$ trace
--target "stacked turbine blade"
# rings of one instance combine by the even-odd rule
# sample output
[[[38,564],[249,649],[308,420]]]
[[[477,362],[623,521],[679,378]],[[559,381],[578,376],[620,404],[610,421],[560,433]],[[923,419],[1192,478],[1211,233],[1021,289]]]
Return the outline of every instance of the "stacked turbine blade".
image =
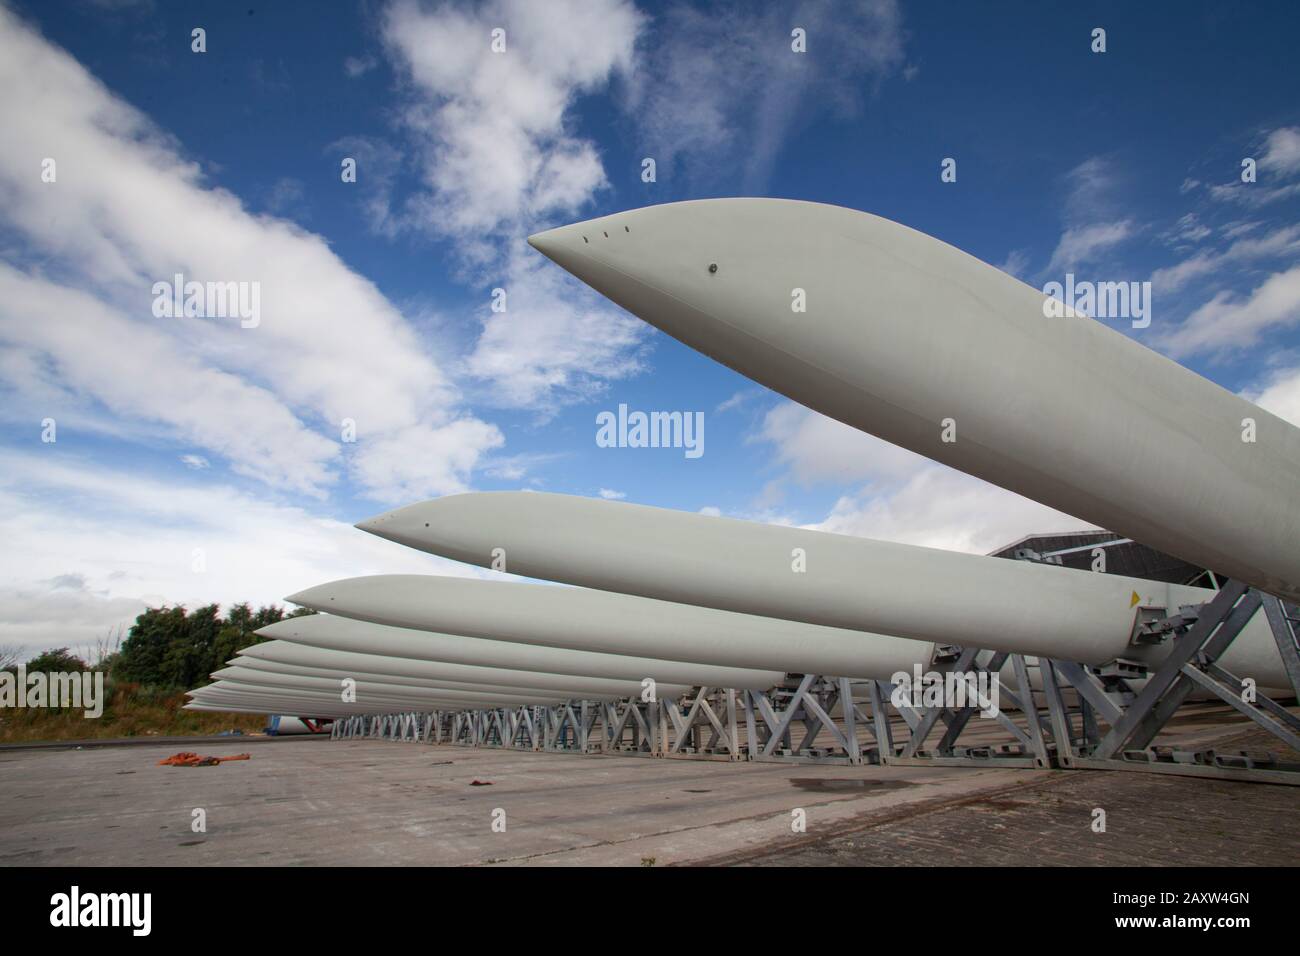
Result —
[[[1214,592],[1199,588],[547,493],[455,495],[398,509],[357,526],[401,544],[479,566],[504,553],[510,571],[571,587],[452,577],[389,575],[347,579],[307,589],[288,599],[320,614],[282,621],[259,632],[273,641],[244,650],[190,705],[318,716],[553,703],[576,698],[673,697],[692,685],[766,689],[789,672],[881,680],[933,663],[937,643],[1101,665],[1121,658],[1154,667],[1173,646],[1135,641],[1138,614],[1207,602]],[[1293,600],[1300,596],[1300,430],[1094,321],[1047,314],[1041,293],[938,240],[874,216],[811,203],[745,199],[666,204],[549,231],[528,241],[556,263],[647,322],[795,400],[871,434],[1193,562]],[[1287,687],[1287,674],[1263,613],[1258,612],[1218,662],[1263,687]],[[809,311],[791,319],[790,291],[804,289]],[[1248,444],[1240,431],[1248,421],[1259,426]]]
[[[824,204],[776,199],[734,198],[661,204],[555,229],[531,237],[529,243],[564,269],[651,325],[796,402],[867,433],[1169,554],[1295,602],[1300,597],[1300,428],[1140,344],[1155,328],[1130,335],[1059,307],[1060,301],[937,239],[877,216]],[[792,313],[792,290],[800,291],[805,311]]]

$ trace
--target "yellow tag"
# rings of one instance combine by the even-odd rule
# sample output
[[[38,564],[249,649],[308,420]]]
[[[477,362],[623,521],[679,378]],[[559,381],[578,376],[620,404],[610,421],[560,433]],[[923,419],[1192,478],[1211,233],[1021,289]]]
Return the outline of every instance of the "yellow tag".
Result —
[[[1134,590],[1131,597],[1130,608],[1134,607],[1140,602],[1140,598],[1139,594]]]

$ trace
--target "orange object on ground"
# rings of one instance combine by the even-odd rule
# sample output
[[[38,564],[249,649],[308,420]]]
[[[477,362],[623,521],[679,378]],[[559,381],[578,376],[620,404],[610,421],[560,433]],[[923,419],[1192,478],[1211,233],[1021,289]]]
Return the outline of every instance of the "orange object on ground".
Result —
[[[212,766],[228,761],[247,760],[251,759],[251,755],[247,753],[221,757],[211,756],[203,757],[193,752],[181,752],[159,761],[158,765],[179,766]]]

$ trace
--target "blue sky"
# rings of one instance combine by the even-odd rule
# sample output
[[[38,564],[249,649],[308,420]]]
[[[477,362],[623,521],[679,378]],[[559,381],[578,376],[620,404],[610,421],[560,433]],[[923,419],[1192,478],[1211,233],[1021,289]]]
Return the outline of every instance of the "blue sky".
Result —
[[[591,294],[524,244],[545,227],[652,203],[742,194],[810,199],[866,210],[927,232],[1040,286],[1069,272],[1094,281],[1152,281],[1152,326],[1114,326],[1292,421],[1300,420],[1300,72],[1293,68],[1294,4],[1008,4],[511,2],[312,4],[11,1],[0,6],[4,141],[0,151],[0,530],[5,539],[0,644],[83,647],[151,604],[272,600],[328,578],[383,571],[474,572],[362,535],[350,523],[389,507],[455,491],[527,488],[595,495],[985,553],[1025,533],[1085,525],[811,414],[676,343]],[[181,270],[191,279],[261,283],[261,323],[154,317],[150,287]],[[705,451],[597,448],[595,416],[618,407],[705,413]],[[357,159],[357,183],[340,181],[343,158]],[[807,30],[807,53],[791,52],[792,28]],[[357,421],[357,442],[339,442],[342,419]],[[1244,157],[1256,159],[1257,182],[1239,182]],[[956,159],[957,182],[940,182],[940,162]],[[491,312],[492,289],[506,289],[507,312]],[[1093,28],[1106,29],[1106,53],[1091,52]],[[191,52],[193,28],[206,30],[206,53]],[[641,181],[643,158],[656,159],[657,181]],[[490,50],[493,28],[506,29],[505,53]],[[57,441],[41,442],[44,419],[57,422]],[[55,182],[40,179],[44,159],[57,161]]]

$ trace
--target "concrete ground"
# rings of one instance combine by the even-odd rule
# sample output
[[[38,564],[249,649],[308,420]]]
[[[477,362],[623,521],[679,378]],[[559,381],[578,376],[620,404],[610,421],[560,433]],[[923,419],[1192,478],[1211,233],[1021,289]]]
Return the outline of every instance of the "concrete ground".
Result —
[[[304,739],[248,749],[236,738],[198,748],[205,754],[251,752],[252,760],[201,768],[159,767],[157,761],[181,748],[165,746],[0,752],[0,865],[530,865],[657,865],[705,863],[848,864],[1055,864],[1294,863],[1300,861],[1300,788],[1123,773],[777,764],[529,753],[372,740],[328,741]],[[1092,832],[1093,810],[1107,810],[1107,833]],[[206,813],[206,833],[191,829],[196,808]],[[798,810],[806,821],[806,833],[792,832]],[[504,810],[505,832],[492,829]]]
[[[783,840],[783,845],[719,855],[699,862],[709,865],[804,866],[879,866],[940,864],[963,866],[1014,865],[1151,867],[1155,866],[1295,866],[1300,863],[1300,788],[1120,771],[1057,772],[1006,792],[974,794],[971,798],[916,808],[908,813],[868,812],[832,832],[801,841]],[[1221,749],[1269,750],[1265,737],[1251,733],[1223,740]],[[1098,809],[1104,812],[1104,832],[1092,829]]]

